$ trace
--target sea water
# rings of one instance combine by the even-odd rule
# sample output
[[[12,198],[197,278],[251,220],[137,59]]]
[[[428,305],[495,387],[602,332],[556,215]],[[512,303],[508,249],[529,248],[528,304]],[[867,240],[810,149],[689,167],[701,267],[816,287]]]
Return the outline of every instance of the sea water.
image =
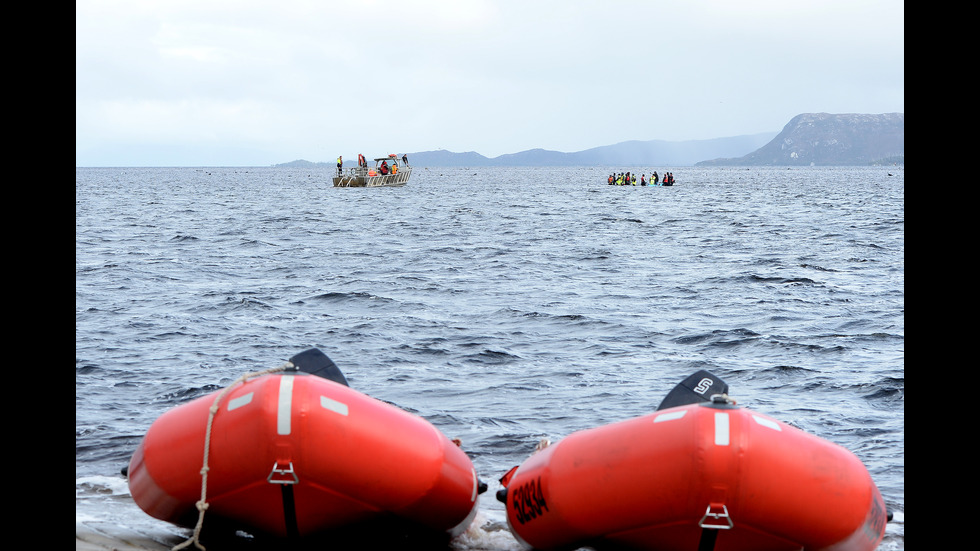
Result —
[[[699,368],[724,378],[737,402],[848,448],[865,463],[894,515],[880,549],[904,549],[904,167],[714,168],[655,167],[415,168],[408,186],[397,188],[331,188],[332,169],[230,168],[76,168],[76,520],[114,523],[168,542],[182,542],[191,532],[147,517],[133,502],[121,472],[151,422],[169,408],[224,387],[245,373],[277,366],[300,351],[317,346],[335,361],[355,389],[424,417],[451,438],[459,438],[489,490],[480,497],[478,517],[468,532],[450,544],[456,550],[519,550],[506,525],[503,505],[494,499],[500,476],[529,456],[537,441],[649,413],[675,384]],[[642,174],[674,172],[674,187],[607,186],[607,174],[628,170]]]

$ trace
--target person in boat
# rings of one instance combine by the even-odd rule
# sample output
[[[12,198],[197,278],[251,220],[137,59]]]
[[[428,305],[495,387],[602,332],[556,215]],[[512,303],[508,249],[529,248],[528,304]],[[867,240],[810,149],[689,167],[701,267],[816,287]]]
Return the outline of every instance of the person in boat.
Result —
[[[396,162],[393,162],[391,169],[391,173],[392,175],[397,174],[398,170],[398,166]]]
[[[358,154],[358,167],[365,167],[367,166],[367,162],[363,154]]]
[[[389,168],[386,161],[382,161],[380,168],[380,171],[381,175],[387,175],[389,171]]]
[[[338,175],[342,175],[342,171],[343,163],[342,156],[338,156],[337,161],[337,165]]]
[[[403,154],[402,159],[403,163],[407,166],[408,166],[407,154]]]

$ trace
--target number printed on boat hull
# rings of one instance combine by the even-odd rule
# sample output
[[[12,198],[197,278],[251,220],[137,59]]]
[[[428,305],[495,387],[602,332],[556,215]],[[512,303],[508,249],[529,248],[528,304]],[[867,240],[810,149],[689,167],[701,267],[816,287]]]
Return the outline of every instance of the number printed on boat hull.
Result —
[[[521,485],[513,493],[513,498],[511,505],[515,512],[515,516],[519,523],[524,524],[542,515],[549,509],[544,498],[540,477]]]

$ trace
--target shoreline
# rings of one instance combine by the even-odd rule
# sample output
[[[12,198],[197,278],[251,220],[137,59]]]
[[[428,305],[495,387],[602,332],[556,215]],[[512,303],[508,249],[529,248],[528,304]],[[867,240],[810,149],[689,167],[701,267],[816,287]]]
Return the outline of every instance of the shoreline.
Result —
[[[152,535],[104,521],[89,521],[85,522],[76,520],[76,551],[169,551],[174,546],[182,542],[182,538],[162,534]]]

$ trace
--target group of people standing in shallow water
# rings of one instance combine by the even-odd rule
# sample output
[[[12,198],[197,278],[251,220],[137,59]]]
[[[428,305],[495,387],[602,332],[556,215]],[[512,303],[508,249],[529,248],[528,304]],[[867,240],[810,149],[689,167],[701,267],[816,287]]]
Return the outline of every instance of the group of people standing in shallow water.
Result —
[[[672,172],[665,172],[661,181],[660,177],[656,171],[654,171],[648,184],[645,174],[641,174],[639,185],[644,186],[650,185],[671,186],[675,183]],[[637,185],[637,180],[635,174],[628,172],[622,172],[617,174],[616,173],[608,175],[608,185]]]

